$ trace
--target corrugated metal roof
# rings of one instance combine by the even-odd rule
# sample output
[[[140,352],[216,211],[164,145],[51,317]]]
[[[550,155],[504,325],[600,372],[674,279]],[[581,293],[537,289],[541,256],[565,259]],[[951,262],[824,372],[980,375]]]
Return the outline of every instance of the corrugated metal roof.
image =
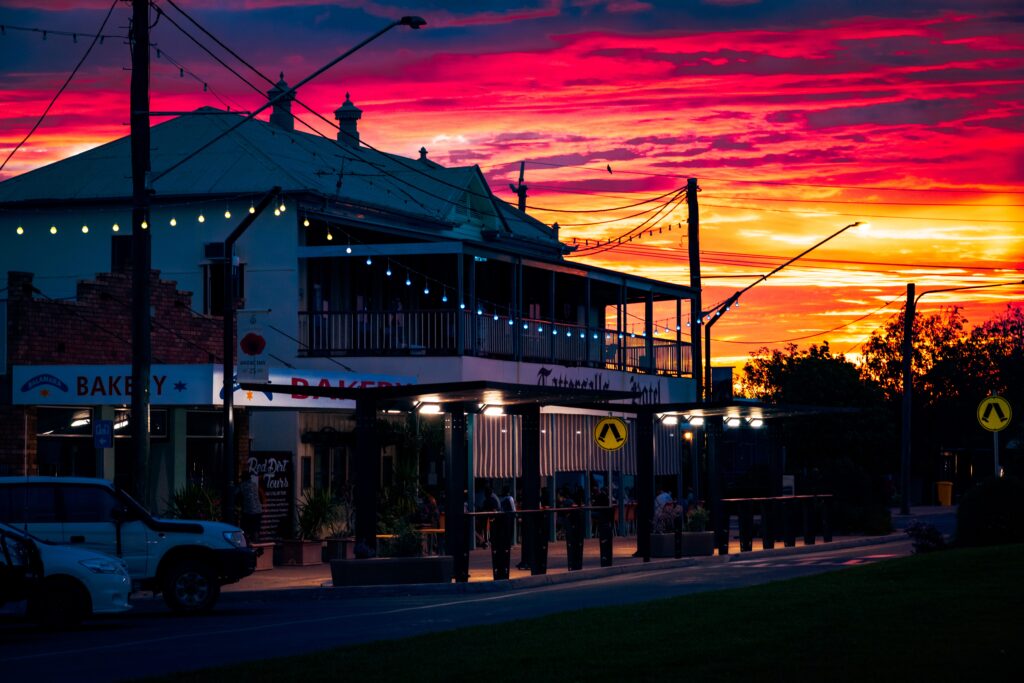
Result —
[[[445,168],[431,161],[407,158],[349,145],[308,133],[289,131],[255,119],[244,123],[165,176],[162,172],[243,120],[242,116],[207,107],[154,126],[151,130],[151,164],[155,197],[201,197],[205,195],[259,195],[278,184],[285,193],[314,193],[346,203],[364,205],[433,224],[445,223],[455,230],[453,237],[480,242],[502,239],[502,249],[559,255],[564,251],[551,229],[493,196],[477,166]],[[125,137],[0,183],[0,203],[18,202],[124,200],[131,198],[130,138]]]

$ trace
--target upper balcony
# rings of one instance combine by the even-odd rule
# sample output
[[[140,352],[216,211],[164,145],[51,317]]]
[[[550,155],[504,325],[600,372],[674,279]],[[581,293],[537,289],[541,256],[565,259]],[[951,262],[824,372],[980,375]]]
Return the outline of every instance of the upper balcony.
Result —
[[[690,344],[682,340],[679,330],[660,334],[627,333],[605,328],[520,318],[458,309],[444,310],[329,312],[299,312],[300,356],[470,356],[519,361],[599,368],[678,377],[692,375]]]

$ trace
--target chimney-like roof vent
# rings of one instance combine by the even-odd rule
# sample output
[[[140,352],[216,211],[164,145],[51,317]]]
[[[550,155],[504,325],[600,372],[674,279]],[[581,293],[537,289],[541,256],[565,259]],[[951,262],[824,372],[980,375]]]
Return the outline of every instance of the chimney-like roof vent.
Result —
[[[346,98],[344,103],[335,112],[335,117],[339,123],[339,130],[337,138],[342,143],[355,147],[359,147],[359,134],[357,124],[362,115],[362,110],[355,106],[350,99],[350,95],[346,91]]]
[[[281,98],[282,94],[288,92],[290,89],[283,77],[283,72],[280,72],[280,79],[267,93],[268,100],[273,101],[277,99],[274,103],[270,119],[271,124],[289,131],[294,130],[294,120],[290,110],[291,105],[291,101],[295,99],[295,93],[291,92]]]

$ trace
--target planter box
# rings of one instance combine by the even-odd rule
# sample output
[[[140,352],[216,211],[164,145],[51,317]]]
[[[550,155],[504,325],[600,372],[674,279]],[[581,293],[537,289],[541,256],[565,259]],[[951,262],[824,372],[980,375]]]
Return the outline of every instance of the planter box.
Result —
[[[252,547],[258,551],[257,558],[256,571],[263,571],[273,569],[274,563],[274,543],[253,543]]]
[[[686,557],[714,555],[714,533],[710,531],[704,532],[682,532],[682,556]],[[660,558],[675,558],[675,537],[673,533],[651,534],[651,557]]]
[[[453,558],[449,556],[431,556],[425,557],[391,558],[375,558],[354,560],[331,560],[332,581],[335,586],[385,585],[431,583],[451,583],[453,576]]]
[[[343,560],[348,559],[354,550],[355,538],[327,538],[324,553],[324,561],[329,561],[337,559]]]
[[[682,548],[684,557],[703,556],[710,556],[714,554],[714,531],[706,531],[704,532],[684,532],[682,535]]]
[[[304,566],[322,564],[322,541],[306,541],[284,540],[275,543],[274,550],[274,566]]]

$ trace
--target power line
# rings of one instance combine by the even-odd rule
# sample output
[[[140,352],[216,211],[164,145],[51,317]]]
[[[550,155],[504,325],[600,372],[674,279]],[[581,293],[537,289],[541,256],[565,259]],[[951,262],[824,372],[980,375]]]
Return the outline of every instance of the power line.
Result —
[[[631,239],[638,232],[642,233],[645,229],[650,230],[678,208],[686,198],[685,187],[678,191],[671,201],[667,202],[659,208],[657,212],[632,229],[612,240],[590,247],[586,247],[581,251],[574,252],[573,256],[590,256],[616,247],[625,238]],[[672,200],[676,204],[670,207]],[[668,208],[668,213],[663,213]]]
[[[787,181],[745,180],[707,176],[701,176],[700,180],[709,180],[733,183],[806,187],[838,189],[901,192],[941,192],[947,194],[976,193],[983,194],[1024,194],[1024,190],[1010,190],[1000,189],[996,190],[973,187],[933,188],[901,188],[878,186],[870,186],[791,182]],[[528,159],[526,163],[558,168],[582,168],[602,173],[607,173],[607,167],[596,167],[583,164],[559,164]],[[680,179],[688,177],[687,174],[673,174],[626,170],[618,169],[616,173]]]
[[[825,331],[819,332],[813,334],[778,340],[764,341],[713,339],[711,340],[721,343],[744,344],[770,344],[785,343],[804,340],[819,337],[848,327],[876,314],[898,300],[902,297],[896,297],[870,312],[862,316],[843,324]]]
[[[49,35],[56,35],[64,37],[71,37],[76,44],[79,37],[86,38],[98,38],[101,45],[106,38],[123,39],[127,39],[128,35],[96,33],[98,34],[92,34],[77,32],[29,27],[16,26],[8,24],[0,24],[0,35],[5,35],[8,30],[36,33],[41,35],[43,40],[46,40]]]
[[[685,185],[671,190],[655,197],[634,203],[615,207],[608,207],[596,209],[561,209],[540,207],[527,205],[527,208],[538,211],[562,213],[602,213],[633,208],[658,201],[685,189]]]
[[[819,211],[812,212],[821,215],[863,218],[880,218],[904,220],[931,221],[978,222],[989,223],[1004,223],[1023,224],[1024,220],[1011,220],[964,218],[936,217],[908,216],[881,215],[860,213],[855,214]],[[738,210],[749,210],[757,212],[770,212],[790,214],[801,213],[807,213],[807,211],[763,208],[744,206],[710,204],[702,202],[700,207],[707,207]]]
[[[1023,204],[978,204],[956,203],[920,202],[897,202],[870,200],[866,201],[860,200],[810,199],[802,198],[790,198],[739,196],[729,196],[710,194],[706,194],[702,196],[718,199],[734,200],[733,199],[792,203],[835,204],[913,206],[942,207],[1000,208],[1024,208]]]
[[[114,0],[95,35],[93,35],[91,43],[71,72],[50,101],[41,115],[23,139],[14,147],[0,166],[1,172],[13,156],[28,140],[41,124],[59,97],[69,85],[103,34],[102,32],[119,0]],[[43,32],[44,38],[47,32]]]

